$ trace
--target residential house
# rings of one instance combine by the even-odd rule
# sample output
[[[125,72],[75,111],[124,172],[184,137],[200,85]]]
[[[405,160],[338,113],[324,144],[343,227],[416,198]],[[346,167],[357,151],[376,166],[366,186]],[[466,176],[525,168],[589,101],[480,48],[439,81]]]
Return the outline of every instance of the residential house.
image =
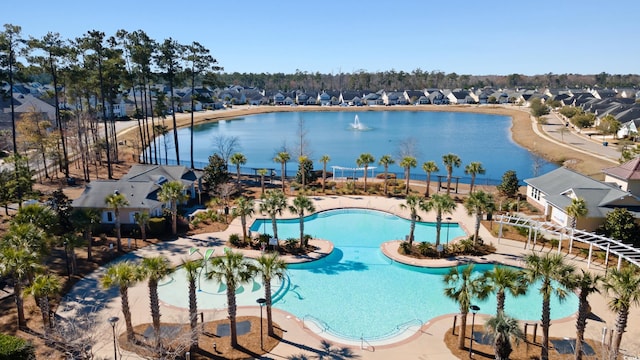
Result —
[[[339,91],[325,90],[322,91],[322,92],[318,94],[318,99],[317,103],[318,103],[322,106],[333,106],[341,104],[340,103],[340,99],[339,101],[341,95]]]
[[[593,89],[590,91],[593,96],[598,99],[612,98],[616,97],[617,93],[613,90],[604,88],[606,89]]]
[[[382,94],[382,99],[384,104],[388,106],[397,105],[404,105],[408,102],[404,96],[403,92],[395,91],[384,91]]]
[[[617,208],[625,208],[632,212],[636,218],[640,218],[640,199],[629,192],[620,189],[617,185],[598,181],[567,168],[562,167],[538,177],[525,180],[527,187],[527,200],[542,211],[546,219],[563,226],[571,226],[572,220],[566,210],[574,198],[583,198],[587,206],[588,213],[585,217],[577,219],[577,228],[592,231],[596,230],[604,221],[607,214]]]
[[[427,96],[431,104],[440,105],[449,103],[449,99],[445,96],[443,92],[438,89],[428,89],[426,90]]]
[[[450,91],[449,90],[445,91],[445,95],[450,103],[453,104],[464,104],[473,103],[474,101],[467,90],[459,89],[455,89]]]
[[[360,92],[356,91],[343,91],[340,93],[339,100],[340,104],[352,106],[362,106],[363,104],[362,95]]]
[[[54,124],[56,119],[56,109],[54,105],[48,102],[38,98],[32,95],[14,94],[14,98],[17,102],[14,102],[14,111],[16,114],[16,119],[18,119],[20,115],[19,114],[36,112],[44,116]],[[6,108],[4,112],[10,112],[10,108]]]
[[[369,105],[367,106],[383,105],[384,103],[381,94],[377,92],[365,92],[363,99],[364,104]]]
[[[86,185],[84,192],[71,203],[74,208],[85,209],[95,209],[101,211],[101,223],[109,225],[115,224],[115,215],[114,210],[106,205],[105,199],[112,194],[123,194],[129,204],[119,209],[119,219],[121,224],[125,226],[135,226],[135,214],[142,212],[148,212],[152,218],[162,216],[164,209],[168,208],[171,204],[161,202],[157,195],[163,184],[169,181],[180,181],[185,187],[185,193],[190,199],[194,199],[201,186],[201,173],[188,169],[184,166],[152,165],[137,164],[133,166],[128,173],[119,180],[96,180]]]
[[[640,157],[637,157],[618,166],[602,169],[605,176],[604,181],[617,184],[621,190],[629,192],[640,197]]]
[[[617,137],[619,138],[632,137],[637,137],[640,133],[638,129],[640,128],[640,119],[634,119],[636,120],[629,121],[625,123],[623,123],[617,133]]]
[[[405,90],[403,93],[404,98],[408,104],[421,105],[425,105],[430,103],[424,91],[414,90]]]

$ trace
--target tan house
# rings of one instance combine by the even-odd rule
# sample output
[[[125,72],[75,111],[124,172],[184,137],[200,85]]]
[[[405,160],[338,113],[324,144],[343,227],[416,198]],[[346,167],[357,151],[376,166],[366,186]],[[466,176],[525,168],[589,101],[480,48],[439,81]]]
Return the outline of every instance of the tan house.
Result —
[[[604,181],[618,184],[621,190],[627,191],[637,196],[640,196],[640,157],[637,157],[629,161],[618,166],[604,169],[603,170],[605,177]]]

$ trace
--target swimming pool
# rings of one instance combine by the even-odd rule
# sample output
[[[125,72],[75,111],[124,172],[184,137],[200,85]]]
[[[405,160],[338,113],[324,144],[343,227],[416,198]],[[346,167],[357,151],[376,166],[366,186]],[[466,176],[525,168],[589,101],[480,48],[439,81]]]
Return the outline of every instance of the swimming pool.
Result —
[[[372,344],[384,344],[398,341],[414,334],[421,325],[438,316],[459,312],[457,303],[445,298],[443,294],[444,285],[442,278],[451,268],[421,268],[398,263],[387,258],[380,250],[381,243],[391,240],[404,238],[409,228],[409,221],[384,212],[359,209],[343,209],[323,212],[305,218],[305,232],[315,237],[329,240],[334,243],[334,250],[329,256],[313,262],[289,265],[286,279],[274,286],[274,307],[287,311],[302,320],[306,326],[324,337],[344,342],[356,342],[363,338]],[[538,286],[534,284],[526,296],[515,298],[507,295],[505,309],[508,314],[522,320],[538,321],[540,317],[542,300],[537,290]],[[552,320],[572,315],[577,310],[577,297],[572,294],[561,304],[552,298],[551,309]],[[278,220],[278,232],[281,239],[299,236],[299,220]],[[431,240],[435,235],[435,224],[417,223],[415,241]],[[255,305],[255,300],[263,295],[262,290],[245,291],[238,295],[238,305]],[[495,296],[486,300],[473,302],[481,308],[480,313],[493,314],[496,308]],[[271,221],[266,219],[253,222],[251,231],[271,232]],[[225,308],[226,296],[217,296],[222,302],[216,304],[211,301],[199,302],[199,306],[214,308]],[[450,239],[465,235],[462,229],[452,224],[449,233]],[[492,264],[479,264],[474,267],[477,274],[492,268]],[[207,285],[217,291],[220,284]],[[254,289],[256,285],[248,284],[245,289]]]

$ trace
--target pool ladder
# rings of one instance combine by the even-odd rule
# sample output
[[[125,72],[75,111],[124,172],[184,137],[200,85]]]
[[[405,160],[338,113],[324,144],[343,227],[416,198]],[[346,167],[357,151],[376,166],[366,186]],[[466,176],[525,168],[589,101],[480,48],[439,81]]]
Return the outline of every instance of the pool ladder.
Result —
[[[327,323],[311,315],[305,315],[302,319],[303,324],[303,328],[308,329],[309,329],[306,324],[306,321],[310,321],[316,325],[320,330],[320,332],[326,332],[330,329]]]

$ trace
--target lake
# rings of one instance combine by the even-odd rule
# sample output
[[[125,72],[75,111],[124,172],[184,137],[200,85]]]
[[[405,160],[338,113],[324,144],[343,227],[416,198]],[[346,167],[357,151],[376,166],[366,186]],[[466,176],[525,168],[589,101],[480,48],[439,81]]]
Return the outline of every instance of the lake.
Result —
[[[288,112],[260,114],[200,125],[194,128],[194,159],[197,167],[201,167],[208,162],[208,157],[217,151],[215,139],[221,136],[238,138],[238,150],[248,158],[242,172],[254,172],[249,168],[273,168],[279,176],[281,164],[273,162],[274,156],[285,147],[291,155],[292,161],[287,166],[288,175],[294,175],[297,168],[295,161],[299,152],[300,135],[300,124],[303,124],[308,153],[316,169],[321,169],[323,164],[318,161],[326,153],[332,160],[326,165],[329,172],[332,166],[356,167],[356,159],[363,153],[370,153],[376,158],[376,174],[384,171],[377,163],[381,155],[390,154],[397,162],[388,169],[403,178],[403,169],[397,165],[401,147],[411,147],[419,165],[411,171],[411,179],[424,180],[427,176],[421,168],[424,162],[434,160],[441,170],[436,174],[432,174],[432,180],[438,179],[435,175],[447,175],[441,157],[450,152],[459,156],[462,163],[461,168],[454,168],[453,175],[461,177],[460,182],[468,183],[470,178],[464,174],[464,166],[475,161],[481,162],[487,174],[477,175],[477,184],[495,185],[500,183],[505,170],[515,170],[520,180],[536,176],[554,169],[556,165],[540,159],[512,141],[510,132],[511,118],[506,116],[457,112],[399,111],[324,112]],[[181,128],[178,132],[181,163],[190,167],[190,128]],[[172,132],[166,138],[169,164],[176,163]],[[158,138],[159,157],[164,158],[165,137]],[[354,129],[356,115],[361,125]],[[235,174],[235,166],[231,165],[230,171]],[[343,176],[352,176],[349,172]]]

